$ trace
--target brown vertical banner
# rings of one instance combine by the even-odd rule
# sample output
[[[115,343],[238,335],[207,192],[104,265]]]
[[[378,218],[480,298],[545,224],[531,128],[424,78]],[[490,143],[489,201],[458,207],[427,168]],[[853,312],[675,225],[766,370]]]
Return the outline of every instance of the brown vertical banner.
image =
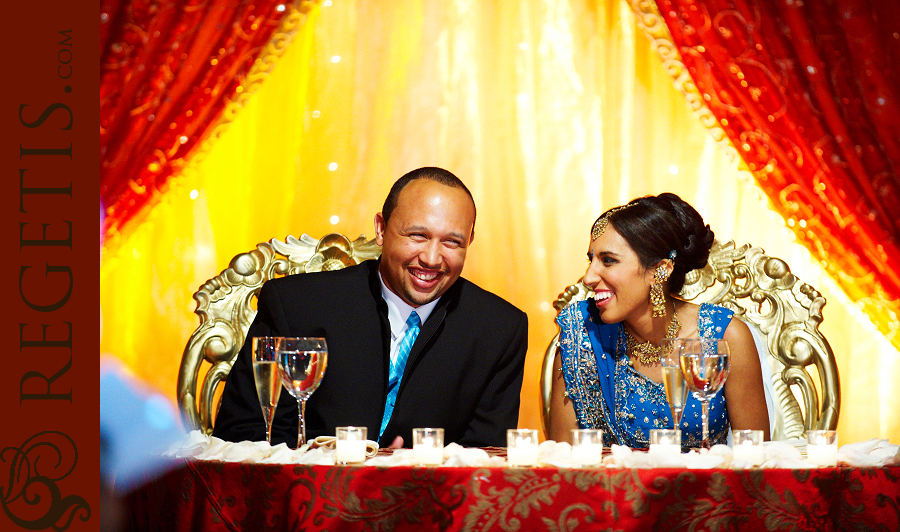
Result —
[[[0,234],[2,311],[0,336],[3,367],[0,377],[0,411],[4,412],[0,438],[0,530],[100,530],[99,459],[99,281],[100,252],[99,212],[99,37],[98,6],[91,2],[49,1],[5,2],[2,48],[4,63],[0,119],[3,133]]]

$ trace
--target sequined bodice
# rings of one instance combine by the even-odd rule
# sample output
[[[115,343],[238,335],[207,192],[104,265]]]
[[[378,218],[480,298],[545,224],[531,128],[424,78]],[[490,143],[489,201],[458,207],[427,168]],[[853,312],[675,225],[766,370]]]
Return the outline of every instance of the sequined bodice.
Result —
[[[631,366],[623,338],[622,324],[604,324],[590,309],[586,301],[565,308],[557,319],[561,327],[560,350],[564,378],[568,395],[573,402],[580,428],[602,428],[606,445],[615,443],[641,449],[649,445],[649,430],[656,428],[671,428],[673,423],[663,385],[649,379]],[[700,336],[720,339],[732,316],[731,310],[703,303],[699,313]],[[689,395],[681,420],[683,448],[698,447],[702,437],[700,401]],[[713,443],[726,443],[729,425],[724,395],[721,390],[710,402],[710,438]]]

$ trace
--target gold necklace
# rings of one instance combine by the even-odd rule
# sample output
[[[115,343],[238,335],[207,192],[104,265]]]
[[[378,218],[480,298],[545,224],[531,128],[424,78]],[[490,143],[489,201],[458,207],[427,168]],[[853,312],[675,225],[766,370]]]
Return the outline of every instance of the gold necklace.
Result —
[[[626,337],[626,344],[632,355],[636,355],[639,361],[643,364],[647,365],[659,362],[661,355],[661,347],[652,345],[650,341],[639,343],[622,324]],[[680,324],[677,318],[677,313],[673,304],[673,315],[666,332],[666,337],[675,338],[677,333],[680,328]]]

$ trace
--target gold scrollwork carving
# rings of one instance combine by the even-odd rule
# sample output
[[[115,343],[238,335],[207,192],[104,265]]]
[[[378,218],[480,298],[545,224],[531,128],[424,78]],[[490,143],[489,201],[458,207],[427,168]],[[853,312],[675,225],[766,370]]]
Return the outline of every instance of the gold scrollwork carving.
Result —
[[[186,430],[200,429],[207,434],[211,434],[217,406],[216,392],[219,385],[224,382],[245,339],[245,335],[256,314],[253,302],[263,284],[269,279],[279,276],[338,269],[380,257],[380,246],[362,236],[351,242],[344,234],[328,234],[319,240],[304,233],[299,239],[289,235],[284,242],[274,239],[257,245],[256,249],[235,256],[227,269],[205,282],[193,296],[197,303],[196,313],[200,318],[200,325],[191,336],[184,351],[178,378],[178,404]],[[202,383],[198,383],[200,371],[208,362],[209,366]]]

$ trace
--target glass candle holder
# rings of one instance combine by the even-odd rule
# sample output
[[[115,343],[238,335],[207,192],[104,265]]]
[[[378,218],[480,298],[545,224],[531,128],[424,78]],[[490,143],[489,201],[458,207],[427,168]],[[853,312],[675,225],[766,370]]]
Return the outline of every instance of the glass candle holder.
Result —
[[[336,427],[336,461],[340,464],[360,464],[364,462],[366,458],[367,427],[346,426],[344,427]]]
[[[838,442],[837,431],[831,430],[810,430],[807,434],[807,461],[815,465],[825,467],[835,467],[837,464],[837,458]]]
[[[413,449],[414,459],[419,465],[428,466],[439,466],[443,463],[444,455],[444,429],[440,428],[413,428]]]
[[[654,452],[659,451],[681,453],[681,431],[674,429],[650,429],[650,440],[649,449]]]
[[[574,461],[584,466],[591,466],[600,464],[602,460],[603,443],[602,436],[602,430],[598,429],[572,429],[572,451]]]
[[[538,431],[534,429],[509,429],[507,432],[507,458],[508,462],[511,467],[528,467],[537,465],[538,461]]]
[[[733,458],[736,460],[741,460],[751,465],[761,465],[764,461],[764,450],[762,445],[763,439],[763,430],[736,430],[732,432],[733,438]]]

